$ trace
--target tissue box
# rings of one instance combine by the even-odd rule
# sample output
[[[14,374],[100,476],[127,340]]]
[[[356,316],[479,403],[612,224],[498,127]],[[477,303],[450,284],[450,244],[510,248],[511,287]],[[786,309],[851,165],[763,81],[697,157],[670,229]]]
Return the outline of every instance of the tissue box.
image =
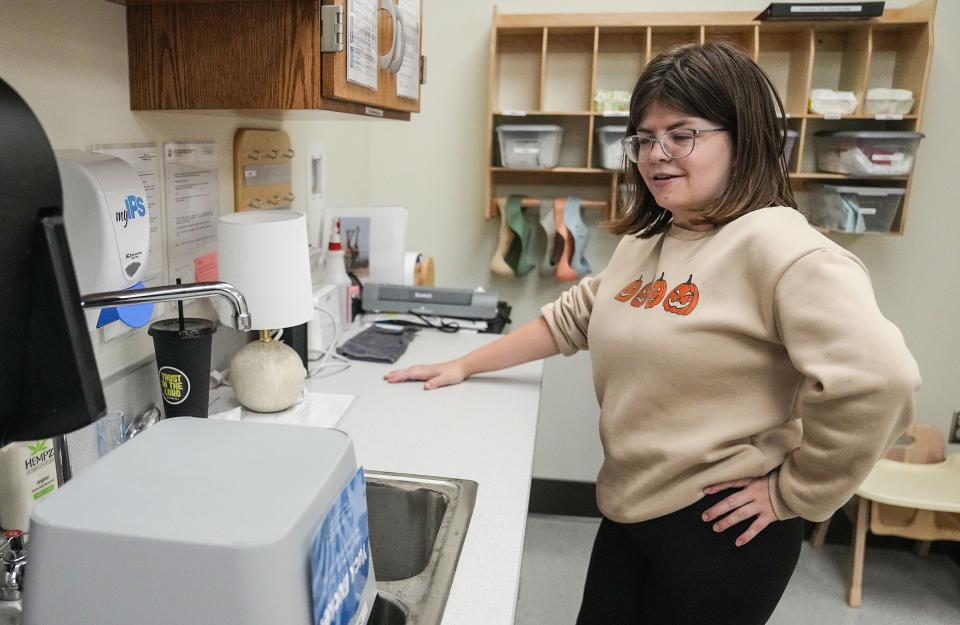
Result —
[[[30,544],[29,592],[24,593],[25,625],[163,625],[197,623],[208,625],[315,625],[315,615],[334,615],[328,622],[349,625],[365,625],[376,594],[369,544],[362,473],[358,473],[352,443],[345,433],[330,429],[185,418],[164,420],[92,465],[33,511]]]

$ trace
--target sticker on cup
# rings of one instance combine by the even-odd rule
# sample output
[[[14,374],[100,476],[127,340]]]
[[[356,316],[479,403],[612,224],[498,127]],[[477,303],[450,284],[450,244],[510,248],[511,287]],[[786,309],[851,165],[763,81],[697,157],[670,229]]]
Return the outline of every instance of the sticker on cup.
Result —
[[[164,366],[159,369],[162,396],[165,402],[171,405],[176,405],[181,403],[186,400],[190,393],[190,383],[189,379],[183,372],[176,368],[168,366]]]

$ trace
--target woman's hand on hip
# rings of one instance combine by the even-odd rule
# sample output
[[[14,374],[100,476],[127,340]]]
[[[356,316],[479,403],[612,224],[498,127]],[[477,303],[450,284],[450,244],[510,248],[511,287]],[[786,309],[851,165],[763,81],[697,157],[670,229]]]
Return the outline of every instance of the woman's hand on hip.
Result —
[[[746,531],[737,538],[735,544],[739,547],[750,541],[772,522],[777,520],[772,505],[768,489],[768,475],[757,478],[747,478],[725,482],[709,486],[703,490],[707,494],[711,494],[732,488],[742,489],[727,497],[707,510],[702,517],[705,522],[716,521],[713,527],[714,531],[719,533],[749,518],[757,517]]]
[[[424,365],[420,365],[392,371],[384,375],[384,379],[390,383],[394,383],[410,381],[424,381],[424,389],[429,390],[460,383],[468,376],[464,366],[458,359],[446,362]]]

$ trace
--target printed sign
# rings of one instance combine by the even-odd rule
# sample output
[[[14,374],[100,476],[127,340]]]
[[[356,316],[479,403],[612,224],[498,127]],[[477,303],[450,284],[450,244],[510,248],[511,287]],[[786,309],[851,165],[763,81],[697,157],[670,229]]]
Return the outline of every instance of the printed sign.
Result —
[[[368,520],[363,471],[361,467],[336,498],[325,518],[310,550],[310,567],[314,625],[349,625],[358,611],[367,611],[367,606],[362,604],[362,595],[370,575],[370,554]]]

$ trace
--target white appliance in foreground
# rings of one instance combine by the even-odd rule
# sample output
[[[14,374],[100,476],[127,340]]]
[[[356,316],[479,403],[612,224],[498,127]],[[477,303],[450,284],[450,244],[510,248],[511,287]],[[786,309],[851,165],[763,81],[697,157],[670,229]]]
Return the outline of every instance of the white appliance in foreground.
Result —
[[[351,439],[343,432],[330,429],[186,418],[163,421],[114,451],[76,477],[32,512],[29,576],[24,593],[25,625],[266,625],[366,624],[377,591],[369,546],[363,473],[358,471]]]

